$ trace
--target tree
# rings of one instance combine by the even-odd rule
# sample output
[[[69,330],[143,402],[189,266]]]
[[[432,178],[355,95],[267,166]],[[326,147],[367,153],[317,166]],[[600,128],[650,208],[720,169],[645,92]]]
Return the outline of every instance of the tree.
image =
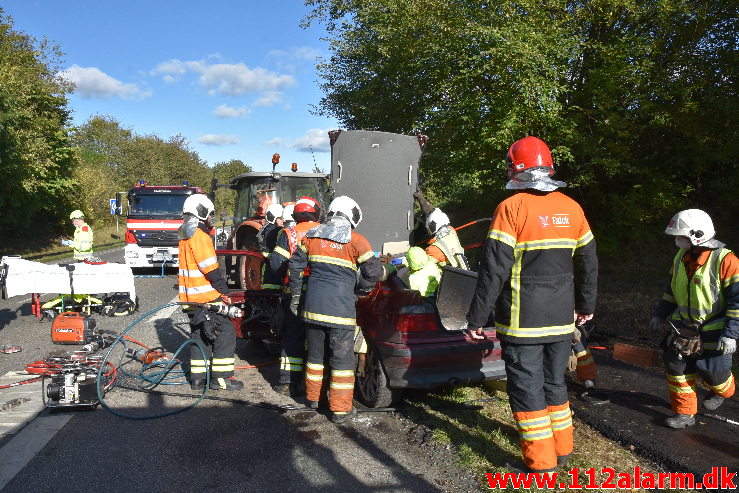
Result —
[[[231,179],[241,174],[251,172],[252,168],[239,160],[234,159],[229,161],[216,163],[211,169],[213,179],[216,179],[219,183],[224,184],[228,183]],[[214,205],[217,214],[224,213],[229,216],[233,215],[235,208],[235,203],[236,197],[234,192],[228,189],[217,189],[215,195]]]
[[[726,0],[648,0],[628,3],[621,0],[554,1],[384,0],[310,0],[305,3],[313,8],[305,24],[318,20],[326,23],[331,57],[318,65],[324,95],[316,112],[336,117],[344,127],[427,134],[430,138],[422,166],[427,188],[440,200],[463,203],[475,194],[486,200],[472,200],[477,206],[494,207],[505,179],[504,153],[511,142],[526,135],[537,135],[552,145],[559,176],[568,181],[594,222],[595,230],[633,234],[634,226],[663,222],[681,207],[702,206],[718,218],[730,209],[739,181],[737,165],[736,7]]]
[[[70,200],[74,186],[72,173],[77,160],[68,136],[69,113],[66,96],[72,88],[56,75],[61,54],[59,48],[51,45],[45,40],[37,42],[26,34],[14,30],[12,21],[0,8],[0,168],[4,177],[0,184],[0,233],[11,239],[32,233],[38,236],[39,232],[57,228],[70,212]]]

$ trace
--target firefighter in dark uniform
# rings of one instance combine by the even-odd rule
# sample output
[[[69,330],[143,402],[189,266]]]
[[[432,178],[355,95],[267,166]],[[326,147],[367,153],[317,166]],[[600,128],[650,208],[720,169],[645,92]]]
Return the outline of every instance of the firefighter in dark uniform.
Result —
[[[663,355],[672,410],[676,414],[666,419],[665,424],[672,428],[683,428],[694,425],[698,406],[696,391],[696,380],[699,376],[711,390],[703,405],[707,410],[714,410],[735,393],[735,381],[732,372],[732,355],[736,350],[736,341],[739,336],[739,261],[734,253],[725,248],[725,244],[715,239],[715,230],[710,216],[700,209],[689,209],[680,212],[673,217],[665,231],[669,235],[675,236],[675,243],[679,249],[673,261],[670,283],[658,305],[650,324],[654,331],[669,316],[671,325],[684,336],[689,331],[699,339],[701,350],[692,354],[682,350],[674,332],[669,336]]]
[[[594,238],[581,207],[573,200],[556,190],[566,184],[550,178],[554,171],[550,149],[541,139],[530,136],[513,143],[508,152],[507,161],[510,180],[505,187],[518,191],[498,205],[489,231],[475,292],[467,317],[469,335],[474,339],[483,338],[482,328],[493,310],[497,336],[501,341],[506,369],[509,400],[519,433],[525,468],[533,472],[550,471],[566,463],[573,449],[573,430],[565,377],[575,325],[591,319],[595,307],[598,263]]]
[[[203,194],[193,194],[184,201],[183,208],[183,223],[178,230],[179,244],[179,267],[178,280],[180,301],[207,304],[232,303],[227,295],[228,289],[217,260],[213,240],[210,235],[212,215],[214,211],[213,203]],[[218,390],[238,390],[243,388],[243,383],[234,379],[234,355],[236,339],[234,327],[226,316],[192,306],[184,308],[190,320],[191,339],[202,343],[206,351],[206,361],[197,345],[192,345],[191,354],[191,389],[202,390],[205,384],[207,369],[210,365],[211,373],[210,389]]]
[[[294,315],[289,308],[290,298],[286,298],[285,317],[282,324],[280,370],[278,383],[273,387],[276,392],[285,395],[296,396],[302,394],[304,387],[306,332],[305,323]],[[269,258],[270,268],[280,280],[282,288],[286,288],[288,263],[289,259],[296,250],[299,243],[308,231],[319,224],[320,214],[320,206],[316,200],[308,196],[303,196],[295,203],[292,212],[292,218],[296,223],[294,227],[284,227],[278,234],[276,246]],[[303,273],[306,286],[309,271]]]
[[[267,209],[265,216],[266,224],[257,232],[257,238],[259,245],[260,251],[265,258],[265,261],[262,266],[262,277],[261,288],[267,290],[282,291],[284,288],[284,283],[280,275],[270,268],[269,259],[276,246],[279,233],[282,231],[282,218],[283,206],[279,204],[272,204]]]
[[[355,374],[354,340],[356,324],[356,305],[355,288],[358,270],[364,280],[371,282],[385,279],[388,274],[394,272],[394,267],[381,264],[366,238],[353,230],[362,219],[361,211],[355,200],[341,195],[331,202],[327,215],[327,222],[308,231],[290,260],[289,275],[292,298],[291,307],[294,313],[298,313],[303,285],[303,273],[306,267],[310,267],[310,277],[305,293],[300,316],[307,324],[308,353],[305,378],[306,396],[310,407],[317,408],[320,397],[325,390],[324,373],[330,369],[329,402],[332,422],[339,423],[346,421],[351,414]]]

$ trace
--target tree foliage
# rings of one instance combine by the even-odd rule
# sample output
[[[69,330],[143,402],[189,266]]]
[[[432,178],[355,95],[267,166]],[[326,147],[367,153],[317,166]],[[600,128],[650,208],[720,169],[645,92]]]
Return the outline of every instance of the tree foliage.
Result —
[[[217,180],[220,184],[226,184],[233,178],[241,174],[247,173],[252,171],[251,167],[244,164],[241,160],[234,159],[229,161],[216,163],[212,168],[212,177]],[[232,216],[235,210],[236,199],[236,195],[234,191],[226,188],[216,190],[214,203],[216,212],[218,214],[224,213],[228,216]]]
[[[608,225],[608,231],[628,231],[640,223],[663,222],[680,208],[699,205],[718,217],[733,204],[732,192],[739,186],[736,128],[736,5],[724,0],[586,0],[518,1],[423,0],[308,0],[313,10],[304,23],[325,22],[332,56],[318,65],[324,95],[317,112],[335,117],[347,128],[426,134],[430,137],[422,168],[428,190],[439,200],[460,203],[472,193],[488,199],[475,202],[492,208],[505,181],[504,157],[509,144],[526,135],[538,135],[551,145],[560,177],[568,181],[596,224]]]
[[[0,168],[3,178],[0,183],[0,233],[7,238],[45,230],[57,225],[68,211],[70,194],[73,187],[74,151],[68,139],[67,126],[69,119],[66,96],[70,90],[69,86],[55,75],[60,54],[59,48],[43,40],[39,42],[23,33],[14,30],[12,20],[0,10]]]

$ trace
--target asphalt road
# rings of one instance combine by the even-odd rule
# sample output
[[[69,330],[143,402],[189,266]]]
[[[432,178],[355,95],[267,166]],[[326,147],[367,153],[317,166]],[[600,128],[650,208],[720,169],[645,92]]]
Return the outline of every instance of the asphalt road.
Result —
[[[43,410],[20,431],[0,437],[0,486],[3,492],[119,492],[141,490],[161,492],[178,491],[257,491],[268,492],[311,491],[477,491],[479,487],[470,473],[457,467],[451,451],[421,446],[410,437],[416,431],[413,424],[392,413],[363,413],[346,425],[333,425],[324,414],[307,411],[276,412],[274,406],[297,405],[292,399],[275,394],[270,387],[277,377],[276,359],[255,342],[240,340],[237,345],[237,366],[261,365],[237,371],[237,377],[247,384],[240,392],[209,392],[208,397],[192,409],[170,416],[151,419],[127,419],[99,407],[93,410]],[[141,316],[175,299],[176,276],[171,272],[163,278],[138,278],[135,282],[141,308],[134,315],[114,318],[95,316],[99,328],[122,331],[141,318],[126,334],[151,347],[160,346],[173,353],[189,336],[185,317],[173,307]],[[21,353],[0,354],[0,375],[24,369],[27,363],[45,358],[48,354],[75,348],[51,343],[49,321],[39,322],[30,312],[30,295],[0,301],[0,343],[21,345]],[[171,395],[153,394],[116,387],[104,398],[115,413],[144,418],[190,406],[196,399],[185,384],[157,388]],[[97,254],[109,262],[122,262],[122,248]],[[136,385],[135,378],[119,375],[120,383]],[[123,366],[133,375],[138,366],[127,362]],[[4,403],[4,391],[0,389],[0,404]]]

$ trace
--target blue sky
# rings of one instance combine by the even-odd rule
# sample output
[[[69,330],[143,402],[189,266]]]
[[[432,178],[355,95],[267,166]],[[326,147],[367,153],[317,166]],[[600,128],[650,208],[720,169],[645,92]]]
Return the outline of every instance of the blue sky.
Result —
[[[307,30],[298,25],[308,11],[301,0],[219,0],[210,2],[190,0],[4,0],[1,6],[13,19],[15,29],[39,39],[46,37],[63,50],[63,75],[78,86],[69,99],[75,124],[82,124],[92,115],[109,115],[139,135],[154,134],[164,138],[181,133],[190,143],[190,148],[210,164],[239,158],[258,172],[270,170],[272,153],[279,153],[282,159],[277,169],[287,171],[292,162],[297,162],[301,171],[312,171],[315,162],[324,171],[330,170],[330,147],[326,131],[340,127],[335,120],[311,115],[309,105],[317,105],[322,95],[315,70],[317,56],[328,57],[323,26],[316,23]]]

